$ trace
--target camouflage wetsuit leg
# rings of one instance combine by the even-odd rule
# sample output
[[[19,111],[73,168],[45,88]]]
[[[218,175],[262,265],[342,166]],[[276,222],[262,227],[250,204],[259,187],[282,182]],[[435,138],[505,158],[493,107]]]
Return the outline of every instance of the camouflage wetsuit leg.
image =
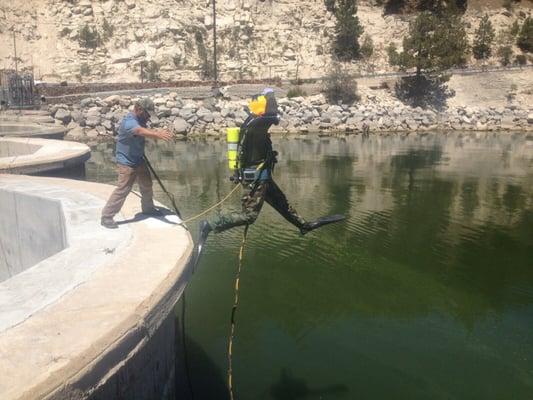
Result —
[[[218,215],[209,222],[216,233],[221,232],[228,229],[239,226],[254,223],[258,216],[265,201],[269,204],[288,221],[300,229],[306,222],[289,204],[285,195],[273,180],[266,180],[258,183],[254,191],[246,185],[246,192],[241,200],[242,204],[242,212],[232,212]]]

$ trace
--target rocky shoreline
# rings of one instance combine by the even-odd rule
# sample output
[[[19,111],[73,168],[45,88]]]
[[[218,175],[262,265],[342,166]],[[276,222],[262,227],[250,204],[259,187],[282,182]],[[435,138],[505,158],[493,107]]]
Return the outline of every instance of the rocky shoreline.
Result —
[[[333,105],[328,103],[322,94],[305,97],[283,98],[278,100],[282,118],[279,126],[273,126],[271,133],[302,134],[318,132],[325,134],[355,134],[365,132],[373,132],[378,133],[444,130],[451,131],[533,131],[533,108],[511,102],[501,107],[452,107],[439,112],[433,110],[409,107],[398,101],[383,102],[368,97],[365,103],[350,105]],[[152,97],[156,106],[157,118],[152,119],[152,128],[166,128],[172,131],[178,140],[184,140],[202,137],[220,137],[224,135],[226,127],[239,126],[247,116],[245,111],[246,101],[223,98],[211,98],[202,100],[180,99],[176,92],[166,94],[157,94]],[[49,112],[57,124],[62,124],[68,127],[67,139],[78,141],[90,141],[108,138],[116,135],[120,121],[125,114],[132,108],[136,98],[129,96],[112,95],[105,98],[86,98],[75,104],[56,104],[49,107]]]

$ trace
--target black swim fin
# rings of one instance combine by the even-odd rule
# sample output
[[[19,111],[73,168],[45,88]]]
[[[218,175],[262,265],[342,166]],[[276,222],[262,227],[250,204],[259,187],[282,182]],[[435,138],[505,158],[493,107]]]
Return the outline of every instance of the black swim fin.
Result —
[[[329,224],[339,222],[345,219],[345,216],[340,214],[336,214],[334,215],[321,217],[314,221],[305,223],[300,229],[301,234],[304,235],[309,232]]]

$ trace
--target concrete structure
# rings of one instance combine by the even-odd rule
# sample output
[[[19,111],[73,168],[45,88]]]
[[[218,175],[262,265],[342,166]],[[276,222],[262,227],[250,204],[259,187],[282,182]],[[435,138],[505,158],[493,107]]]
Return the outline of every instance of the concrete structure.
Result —
[[[0,122],[0,136],[23,137],[58,139],[62,139],[66,132],[66,128],[59,125],[53,125],[41,124],[30,122],[24,117],[24,123],[22,119],[19,121],[15,121],[8,119]]]
[[[31,174],[44,172],[61,169],[66,169],[81,165],[90,158],[90,149],[87,145],[79,143],[67,141],[46,139],[5,137],[0,139],[0,172],[7,172],[21,174]]]
[[[0,342],[0,398],[4,400],[19,399],[99,399],[122,398],[151,399],[174,398],[176,385],[181,386],[180,361],[176,361],[179,331],[173,310],[190,276],[189,262],[194,244],[187,230],[180,225],[177,216],[169,215],[163,219],[142,218],[139,198],[132,194],[127,199],[117,220],[122,222],[118,230],[107,230],[99,225],[100,212],[113,186],[70,180],[12,175],[0,175]]]
[[[30,112],[27,110],[22,110],[17,112],[11,111],[0,113],[0,123],[6,123],[6,121],[17,122],[26,122],[42,124],[53,124],[55,120],[51,117],[49,113],[45,111],[36,111]]]

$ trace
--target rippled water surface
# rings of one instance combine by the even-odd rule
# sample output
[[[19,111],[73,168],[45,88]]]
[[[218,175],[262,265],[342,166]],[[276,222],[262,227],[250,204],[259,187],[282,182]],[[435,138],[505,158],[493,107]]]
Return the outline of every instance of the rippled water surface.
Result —
[[[298,211],[307,218],[342,212],[348,220],[303,236],[266,204],[256,224],[251,227],[246,248],[234,348],[234,382],[236,399],[533,399],[533,139],[520,135],[420,135],[340,139],[336,138],[276,139],[275,144],[280,154],[274,177]],[[211,236],[203,259],[187,290],[187,338],[195,398],[226,399],[226,350],[241,229]],[[150,145],[147,154],[177,199],[184,216],[191,216],[219,200],[234,187],[227,179],[224,142],[188,143]],[[95,146],[87,173],[89,180],[115,183],[111,143]],[[236,194],[224,207],[239,208],[239,198]],[[162,192],[156,190],[157,199],[168,204]]]

